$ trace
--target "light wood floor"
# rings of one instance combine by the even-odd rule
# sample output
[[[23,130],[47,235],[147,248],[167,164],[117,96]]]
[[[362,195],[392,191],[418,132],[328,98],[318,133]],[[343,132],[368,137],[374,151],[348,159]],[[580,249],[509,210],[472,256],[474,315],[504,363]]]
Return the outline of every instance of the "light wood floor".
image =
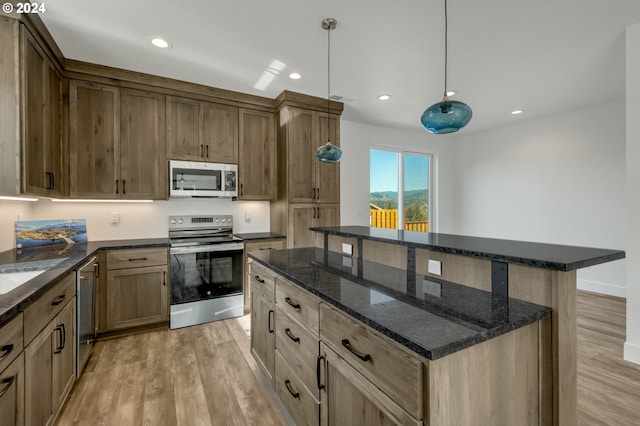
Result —
[[[578,291],[578,404],[579,426],[640,426],[640,366],[623,360],[623,346],[625,341],[626,319],[626,300],[619,298]]]
[[[74,387],[58,420],[58,425],[115,425],[120,426],[159,425],[280,425],[287,424],[265,384],[249,351],[249,333],[250,315],[245,317],[174,330],[156,330],[97,343],[83,374]]]
[[[287,424],[249,353],[249,315],[245,317],[175,330],[158,330],[98,343],[81,379],[77,382],[58,421],[59,425],[278,425]],[[640,366],[622,360],[623,344],[625,340],[626,300],[578,291],[578,398],[579,426],[640,426]]]

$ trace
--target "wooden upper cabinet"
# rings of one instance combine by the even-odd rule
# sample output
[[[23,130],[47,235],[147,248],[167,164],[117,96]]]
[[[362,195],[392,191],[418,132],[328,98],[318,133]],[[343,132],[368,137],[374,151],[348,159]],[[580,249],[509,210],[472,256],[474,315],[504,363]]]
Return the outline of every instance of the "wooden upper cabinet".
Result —
[[[71,175],[70,190],[72,198],[116,198],[116,180],[119,179],[120,159],[118,154],[120,146],[120,90],[114,87],[79,81],[70,81],[69,86],[70,104],[69,108],[70,124],[70,165]]]
[[[77,81],[70,81],[70,167],[72,171],[71,196],[76,198],[139,199],[167,199],[167,191],[168,169],[166,159],[165,100],[163,95],[150,92],[128,89]]]
[[[201,102],[196,100],[168,96],[166,102],[167,124],[167,150],[169,159],[182,160],[193,160],[202,161],[203,157],[203,148],[200,142],[201,124],[201,111],[200,106]]]
[[[288,182],[288,201],[294,202],[339,203],[339,178],[340,174],[339,163],[322,163],[315,158],[315,150],[328,141],[327,130],[331,130],[331,141],[333,145],[339,146],[339,116],[330,115],[329,120],[330,127],[326,126],[328,114],[310,110],[291,107],[287,109],[281,117],[281,125],[285,125],[286,133],[288,160],[287,178]]]
[[[288,150],[288,168],[287,172],[288,180],[288,197],[289,201],[303,202],[311,202],[314,198],[315,191],[314,166],[316,161],[314,155],[315,150],[314,143],[316,139],[314,135],[316,130],[314,116],[314,112],[309,110],[290,108],[286,118]]]
[[[203,161],[234,164],[238,164],[238,107],[230,106],[184,98],[168,96],[166,101],[167,115],[167,151],[169,159],[182,160]]]
[[[325,203],[340,203],[340,163],[326,163],[318,161],[314,156],[315,172],[316,202]],[[327,131],[331,132],[330,140],[333,145],[340,146],[340,122],[339,118],[333,115],[329,116],[325,113],[317,113],[317,124],[318,146],[322,145],[328,141],[327,135]],[[326,124],[329,119],[329,125]]]
[[[121,93],[120,124],[120,180],[115,192],[123,198],[136,199],[165,199],[168,195],[168,167],[166,157],[165,118],[165,95],[143,91],[127,89],[122,89]]]
[[[63,196],[66,192],[66,178],[62,145],[62,125],[63,79],[59,72],[55,69],[43,50],[27,29],[22,28],[22,94],[24,103],[22,172],[24,193],[54,196]]]
[[[237,107],[208,103],[204,102],[202,107],[204,119],[203,122],[203,141],[205,157],[206,161],[236,164],[238,163],[238,143],[239,145],[238,132],[239,120]]]
[[[238,199],[249,200],[273,200],[276,195],[276,141],[275,116],[271,113],[244,109],[240,109],[239,125],[240,129],[239,152],[240,152],[238,176]]]

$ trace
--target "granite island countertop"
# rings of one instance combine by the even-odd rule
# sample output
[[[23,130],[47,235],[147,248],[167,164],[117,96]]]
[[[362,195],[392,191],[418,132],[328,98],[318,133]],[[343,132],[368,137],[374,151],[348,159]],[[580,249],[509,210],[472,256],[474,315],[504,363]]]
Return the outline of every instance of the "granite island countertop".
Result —
[[[570,271],[625,258],[625,252],[621,250],[585,247],[521,241],[428,232],[422,232],[375,228],[364,226],[338,226],[336,227],[312,227],[312,231],[333,235],[380,242],[480,258],[509,263],[514,263],[539,268],[563,271]]]
[[[0,295],[0,326],[10,319],[17,313],[23,310],[56,284],[65,276],[76,269],[101,250],[111,250],[152,247],[170,247],[168,238],[147,239],[98,241],[68,245],[56,245],[33,248],[8,250],[0,253],[0,270],[15,271],[32,270],[43,271],[36,276],[10,291]]]
[[[407,274],[407,271],[371,262],[363,261],[361,278],[358,274],[357,258],[342,255],[317,248],[284,249],[249,253],[249,257],[279,274],[325,301],[428,359],[434,360],[545,318],[551,315],[550,308],[514,299],[507,300],[495,297],[488,292],[457,284],[413,274]],[[440,288],[440,297],[431,294],[434,288]]]

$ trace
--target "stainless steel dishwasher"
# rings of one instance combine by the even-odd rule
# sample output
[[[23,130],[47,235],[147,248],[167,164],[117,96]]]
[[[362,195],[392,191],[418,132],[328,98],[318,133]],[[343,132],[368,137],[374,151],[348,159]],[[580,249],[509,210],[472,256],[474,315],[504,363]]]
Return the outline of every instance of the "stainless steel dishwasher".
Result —
[[[98,264],[95,257],[93,257],[76,271],[77,325],[77,346],[76,367],[77,377],[79,377],[87,362],[93,348],[96,333],[95,322],[95,297],[96,281],[98,274]]]

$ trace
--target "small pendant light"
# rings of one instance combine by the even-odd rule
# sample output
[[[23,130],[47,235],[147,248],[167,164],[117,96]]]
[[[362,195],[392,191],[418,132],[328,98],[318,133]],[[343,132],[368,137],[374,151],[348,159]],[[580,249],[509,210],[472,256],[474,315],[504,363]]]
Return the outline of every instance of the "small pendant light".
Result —
[[[447,93],[448,32],[447,0],[444,0],[445,20],[445,66],[444,93],[442,101],[435,104],[426,109],[422,115],[421,122],[424,128],[429,131],[436,134],[443,134],[455,132],[466,126],[472,118],[472,111],[470,107],[463,102],[450,100]]]
[[[327,31],[328,46],[327,67],[328,71],[327,73],[328,77],[327,102],[327,143],[317,148],[315,152],[315,156],[319,161],[327,163],[337,163],[341,158],[343,153],[341,149],[331,143],[330,118],[330,55],[331,51],[330,38],[330,34],[331,30],[335,29],[337,25],[337,21],[333,18],[325,18],[321,24],[323,29]]]

